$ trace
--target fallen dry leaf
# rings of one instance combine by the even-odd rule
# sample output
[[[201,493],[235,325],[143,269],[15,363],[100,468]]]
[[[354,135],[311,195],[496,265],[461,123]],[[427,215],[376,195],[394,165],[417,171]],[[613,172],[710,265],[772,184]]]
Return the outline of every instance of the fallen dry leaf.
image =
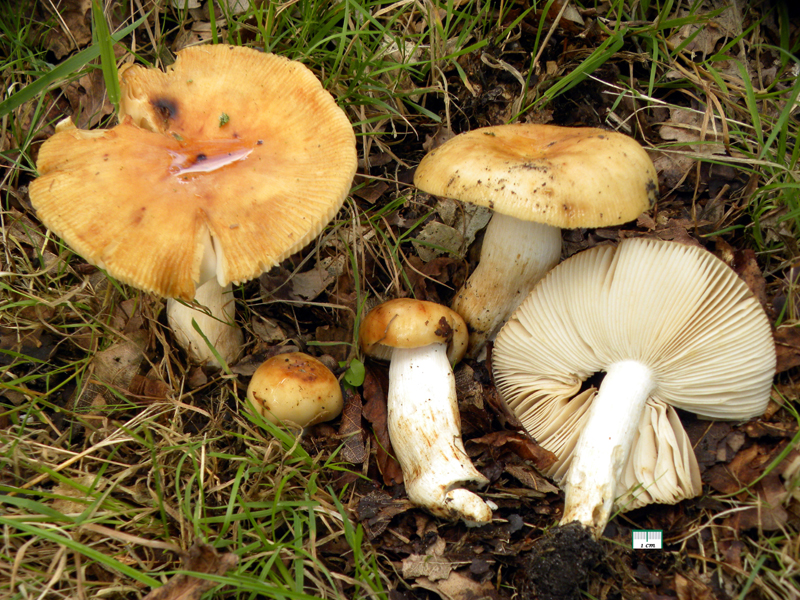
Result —
[[[751,249],[737,250],[720,237],[716,241],[716,253],[728,266],[732,268],[745,283],[764,308],[767,309],[766,281],[757,262],[755,252]]]
[[[70,82],[63,89],[73,111],[72,118],[76,126],[80,129],[88,129],[95,126],[105,117],[113,112],[113,107],[108,99],[103,74],[99,68],[91,71],[76,81]]]
[[[558,493],[559,489],[532,467],[526,464],[505,464],[504,471],[510,474],[526,487],[537,492],[537,495],[542,496],[549,493]]]
[[[729,464],[716,464],[705,473],[704,479],[712,488],[723,494],[731,494],[751,484],[762,472],[761,466],[758,462],[759,454],[759,447],[755,443],[744,450],[740,451]]]
[[[385,394],[377,373],[367,365],[363,387],[363,394],[365,401],[362,412],[364,418],[372,424],[377,443],[376,458],[379,469],[383,477],[385,485],[392,486],[403,482],[403,477],[400,465],[392,455],[392,447],[388,432],[386,400]]]
[[[735,250],[732,267],[748,286],[753,294],[758,299],[762,306],[767,306],[766,282],[760,268],[757,263],[754,250],[750,249]]]
[[[446,545],[445,540],[437,536],[435,542],[426,550],[425,554],[413,554],[409,556],[402,561],[402,575],[404,579],[415,579],[424,577],[431,581],[435,581],[446,579],[450,574],[453,569],[460,565],[452,562],[443,556]]]
[[[494,385],[484,387],[484,399],[489,407],[493,410],[495,414],[503,425],[517,431],[524,432],[524,427],[517,417],[500,396]],[[487,358],[486,367],[491,373],[491,358]]]
[[[380,181],[376,181],[368,185],[353,190],[353,195],[366,201],[371,204],[373,204],[389,189],[389,185],[387,183]]]
[[[254,315],[251,321],[252,328],[254,333],[258,339],[265,343],[273,345],[283,342],[287,339],[287,334],[281,327],[277,321],[258,315]]]
[[[798,432],[798,426],[796,422],[780,423],[770,423],[759,420],[746,423],[743,428],[747,435],[752,438],[772,437],[773,438],[792,438]]]
[[[688,23],[680,28],[677,32],[669,37],[669,42],[676,47],[685,41],[689,40],[683,48],[691,54],[698,53],[704,58],[714,52],[719,41],[724,38],[734,38],[741,29],[740,16],[734,8],[733,4],[726,6],[717,0],[707,0],[703,4],[702,12],[695,13],[699,16],[706,15],[721,8],[720,12],[706,21]],[[678,11],[679,16],[684,17],[690,14],[688,10]]]
[[[422,228],[412,239],[412,243],[419,257],[424,263],[428,263],[435,258],[445,253],[457,254],[464,245],[464,239],[460,232],[448,225],[435,220],[425,224]]]
[[[408,256],[406,274],[414,292],[414,297],[420,300],[425,300],[441,304],[437,289],[437,284],[454,289],[459,288],[465,280],[466,270],[463,262],[446,256],[441,256],[424,263],[417,256]]]
[[[42,327],[37,327],[28,331],[22,330],[14,330],[10,328],[0,327],[0,349],[20,354],[23,360],[27,357],[49,362],[51,357],[57,350],[53,336]],[[9,366],[14,360],[12,354],[0,353],[0,366]]]
[[[211,545],[197,541],[181,558],[182,570],[214,575],[223,575],[238,563],[238,557],[231,553],[220,554]],[[199,600],[203,593],[217,585],[215,582],[206,580],[191,575],[179,574],[174,576],[163,586],[152,591],[143,600]]]
[[[676,574],[674,580],[675,590],[679,600],[715,600],[716,596],[711,588],[704,582],[697,580],[689,579],[680,574]]]
[[[763,443],[757,442],[738,452],[729,464],[716,464],[703,474],[703,481],[722,494],[734,494],[746,487],[751,488],[738,495],[739,500],[745,501],[752,497],[752,494],[760,494],[766,498],[769,496],[768,489],[763,486],[765,479],[773,475],[768,475],[756,483],[757,479],[763,475],[766,469],[772,462],[786,447],[789,442],[788,438],[776,443]]]
[[[778,474],[774,472],[761,479],[750,491],[757,499],[757,505],[746,510],[737,512],[725,520],[724,524],[736,531],[744,531],[749,529],[758,528],[765,531],[775,531],[783,529],[787,524],[788,514],[782,504],[787,496],[787,492]]]
[[[774,338],[776,346],[777,361],[776,372],[780,373],[795,367],[800,366],[800,328],[791,326],[777,328],[774,332]]]
[[[386,530],[392,518],[415,507],[409,500],[394,500],[391,495],[381,490],[375,490],[360,499],[356,511],[356,515],[370,540],[374,539]]]
[[[122,339],[106,349],[96,353],[90,362],[91,376],[86,379],[86,384],[75,397],[74,406],[80,408],[97,403],[100,397],[107,402],[113,402],[112,388],[123,391],[128,390],[143,361],[148,337],[145,330],[141,329],[128,334],[127,339]]]
[[[361,397],[357,392],[345,387],[344,392],[344,406],[340,425],[338,433],[344,443],[340,456],[344,461],[361,465],[367,458],[363,437],[363,432],[361,423],[362,415],[362,404]]]
[[[490,582],[478,583],[468,576],[453,570],[446,579],[435,581],[423,577],[416,580],[414,586],[435,592],[444,600],[498,600],[500,595]]]
[[[537,468],[545,470],[555,463],[557,458],[553,453],[543,448],[530,437],[526,434],[506,431],[496,431],[475,439],[470,440],[470,444],[484,444],[498,449],[503,448],[511,451],[526,460],[529,460],[535,464]]]
[[[426,134],[423,144],[423,149],[427,152],[429,152],[440,146],[444,143],[455,137],[455,133],[448,127],[440,125],[433,135],[429,134]]]
[[[294,275],[291,279],[289,283],[292,289],[290,297],[297,300],[312,300],[319,296],[327,287],[334,283],[339,276],[344,272],[346,262],[344,255],[340,255],[335,258],[327,257],[320,260],[311,270]]]
[[[696,159],[686,154],[699,154],[708,156],[725,154],[725,148],[722,142],[722,125],[719,119],[715,117],[706,119],[706,115],[701,111],[678,107],[670,108],[670,119],[661,125],[658,133],[662,139],[677,143],[670,146],[668,151],[656,151],[651,153],[651,157],[664,187],[671,189],[679,185],[696,165]]]
[[[484,410],[484,386],[476,378],[476,373],[466,362],[462,362],[455,368],[454,373],[458,402],[460,407],[474,407],[480,410]]]
[[[54,53],[55,57],[59,60],[71,52],[88,44],[92,39],[90,10],[92,5],[91,0],[57,0],[53,5],[60,15],[58,22],[61,26],[50,29],[45,39],[45,46]]]
[[[162,400],[166,399],[171,391],[171,387],[163,381],[136,374],[134,375],[128,388],[129,394],[148,400]]]
[[[709,224],[707,222],[699,221],[695,223],[686,219],[668,219],[664,225],[659,225],[654,233],[655,237],[662,240],[679,242],[686,245],[697,246],[701,246],[697,240],[688,232],[694,230],[696,226],[698,227]]]

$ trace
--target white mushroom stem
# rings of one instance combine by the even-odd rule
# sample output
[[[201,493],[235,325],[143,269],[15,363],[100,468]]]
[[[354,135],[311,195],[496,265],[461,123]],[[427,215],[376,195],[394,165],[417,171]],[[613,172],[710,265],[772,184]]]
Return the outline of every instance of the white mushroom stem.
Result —
[[[232,285],[220,286],[216,278],[212,278],[196,288],[194,302],[205,309],[195,308],[170,298],[167,303],[168,321],[177,341],[187,352],[192,360],[208,366],[220,368],[221,364],[214,355],[203,338],[192,325],[192,319],[227,364],[235,362],[241,351],[243,340],[243,335],[240,329],[234,325],[235,319],[235,302],[231,293]]]
[[[592,404],[588,418],[573,453],[572,463],[562,485],[566,494],[564,512],[560,525],[577,521],[594,532],[595,538],[601,535],[610,517],[616,495],[616,485],[621,479],[646,402],[656,386],[652,370],[640,362],[632,360],[623,360],[613,364],[608,368],[597,395]]]
[[[528,295],[538,281],[559,262],[561,251],[561,228],[525,221],[495,212],[485,232],[479,265],[453,300],[452,308],[463,317],[470,330],[468,357],[477,357],[487,340],[492,339],[511,314]]]
[[[433,344],[412,350],[395,348],[392,353],[389,376],[388,407],[388,429],[395,455],[402,468],[406,490],[411,501],[436,515],[451,518],[459,517],[469,524],[482,524],[491,521],[492,509],[479,496],[463,488],[468,485],[484,486],[489,482],[474,466],[467,455],[461,437],[461,427],[456,395],[455,379],[443,344]]]

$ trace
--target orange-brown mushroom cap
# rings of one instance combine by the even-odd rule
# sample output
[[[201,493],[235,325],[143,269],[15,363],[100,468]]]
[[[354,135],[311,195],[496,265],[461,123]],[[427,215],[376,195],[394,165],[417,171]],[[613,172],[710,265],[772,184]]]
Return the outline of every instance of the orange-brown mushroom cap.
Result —
[[[467,327],[460,315],[447,307],[436,303],[408,298],[398,298],[382,303],[369,312],[360,327],[360,342],[362,349],[366,354],[384,360],[390,358],[392,348],[415,348],[437,343],[447,344],[447,357],[453,365],[463,357],[466,350],[468,339]]]
[[[286,422],[305,427],[336,418],[342,412],[343,400],[340,385],[334,374],[319,360],[304,353],[295,352],[276,355],[262,363],[254,373],[247,390],[247,396],[256,411],[272,423]]]
[[[653,205],[658,189],[656,171],[647,153],[634,139],[622,134],[594,128],[574,128],[533,124],[513,124],[479,128],[456,136],[425,156],[416,171],[414,181],[418,188],[431,194],[455,199],[490,208],[497,212],[525,221],[533,221],[561,228],[598,227],[620,224],[634,219]]]
[[[247,48],[217,45],[187,48],[179,53],[175,62],[166,72],[135,66],[121,72],[120,124],[110,130],[82,131],[64,122],[40,150],[37,166],[41,176],[30,185],[31,200],[41,220],[88,261],[103,268],[119,280],[163,296],[192,300],[205,250],[212,243],[216,256],[216,278],[222,286],[254,278],[309,243],[338,211],[349,190],[356,167],[355,137],[349,120],[311,71],[298,62]]]

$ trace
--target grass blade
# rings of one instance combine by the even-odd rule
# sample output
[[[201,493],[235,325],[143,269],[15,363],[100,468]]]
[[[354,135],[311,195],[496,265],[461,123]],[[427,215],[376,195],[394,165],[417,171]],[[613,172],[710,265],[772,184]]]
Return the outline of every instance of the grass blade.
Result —
[[[100,56],[101,51],[98,44],[94,44],[64,61],[50,71],[7,99],[0,103],[0,119],[20,106],[32,100],[60,82],[68,78],[87,64]],[[118,42],[133,31],[143,23],[147,14],[136,21],[110,37],[113,43]]]

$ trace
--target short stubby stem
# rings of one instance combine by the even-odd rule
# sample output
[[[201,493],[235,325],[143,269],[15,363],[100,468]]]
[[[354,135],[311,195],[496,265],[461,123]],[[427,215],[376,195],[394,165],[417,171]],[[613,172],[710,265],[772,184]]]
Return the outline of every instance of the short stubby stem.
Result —
[[[242,350],[243,340],[243,333],[235,324],[235,303],[231,290],[231,283],[224,287],[220,286],[216,279],[212,278],[197,287],[194,301],[207,310],[198,309],[181,303],[173,299],[168,300],[167,307],[168,322],[179,345],[185,349],[193,361],[217,368],[222,367],[202,336],[192,326],[193,319],[220,356],[228,364],[235,362]]]
[[[573,454],[572,462],[562,485],[566,494],[564,511],[561,526],[576,521],[593,531],[596,538],[601,535],[609,519],[616,495],[616,484],[620,481],[648,398],[656,386],[652,369],[634,359],[613,363],[608,369],[591,407],[588,420],[585,424]]]
[[[452,308],[463,317],[469,328],[470,336],[468,355],[474,358],[479,354],[487,341],[493,338],[511,314],[528,295],[539,280],[559,262],[561,251],[561,230],[557,227],[526,221],[495,213],[487,227],[484,237],[479,264],[453,301]]]
[[[464,487],[468,485],[484,486],[489,482],[474,466],[468,456],[462,442],[454,376],[443,344],[432,344],[421,348],[393,350],[390,367],[388,401],[388,429],[394,452],[403,472],[406,491],[411,501],[436,515],[451,518],[461,518],[469,524],[482,524],[491,521],[492,509],[478,496]]]

